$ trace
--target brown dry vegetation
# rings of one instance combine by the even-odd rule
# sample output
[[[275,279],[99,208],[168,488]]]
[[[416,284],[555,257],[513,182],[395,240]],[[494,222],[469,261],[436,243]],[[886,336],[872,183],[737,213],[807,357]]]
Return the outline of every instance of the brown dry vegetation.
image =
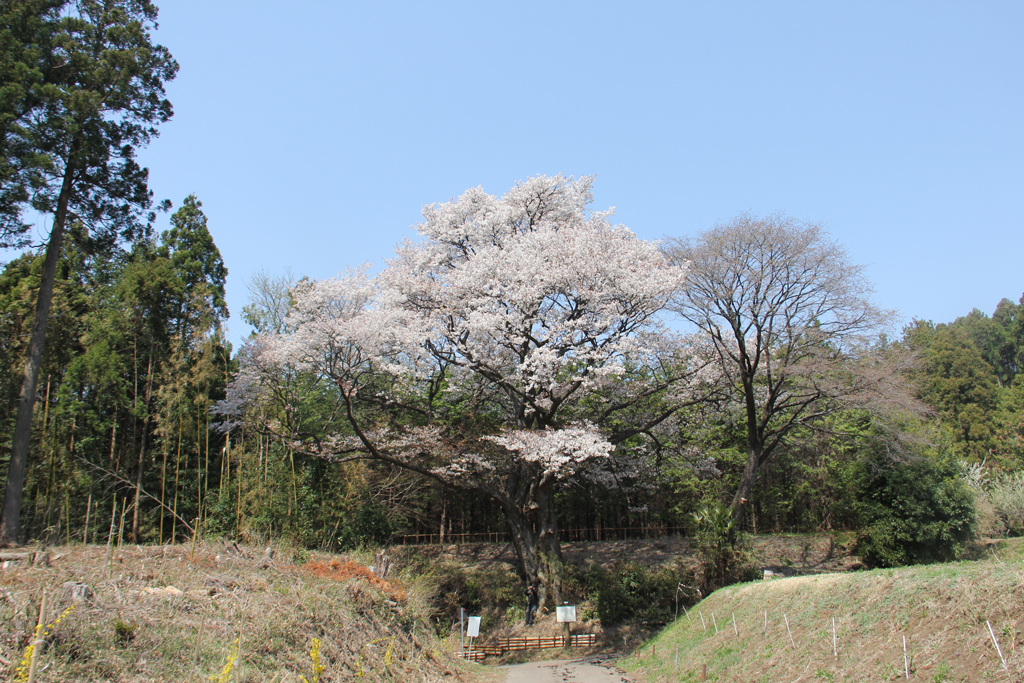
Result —
[[[652,683],[664,681],[843,681],[858,682],[904,679],[909,668],[910,679],[943,682],[1007,681],[1020,683],[1024,669],[1024,538],[1001,542],[999,550],[978,561],[816,576],[806,576],[736,585],[719,590],[691,609],[687,618],[682,618],[624,661],[625,666]],[[987,627],[990,622],[1006,660],[1005,670]],[[837,657],[833,650],[832,617],[836,620]],[[904,663],[903,638],[907,641],[907,659]]]
[[[49,594],[46,621],[52,621],[72,603],[76,608],[51,631],[36,681],[108,681],[129,682],[230,680],[237,682],[313,680],[312,638],[321,639],[320,656],[325,667],[319,681],[476,681],[480,666],[455,660],[447,644],[438,640],[420,615],[422,597],[399,582],[377,578],[354,558],[316,557],[301,566],[292,561],[292,550],[269,555],[262,551],[221,544],[200,544],[192,556],[190,546],[128,547],[114,552],[112,562],[103,546],[51,548],[49,566],[0,568],[0,680],[11,680],[34,629],[43,588]],[[76,603],[71,595],[72,583],[88,585],[90,596]],[[239,653],[227,677],[223,675],[236,648]]]

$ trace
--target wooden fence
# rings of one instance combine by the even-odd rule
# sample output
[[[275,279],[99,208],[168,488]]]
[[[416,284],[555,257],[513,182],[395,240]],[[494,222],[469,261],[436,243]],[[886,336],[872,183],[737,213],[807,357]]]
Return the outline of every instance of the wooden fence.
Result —
[[[579,634],[568,636],[534,637],[505,638],[497,640],[495,644],[473,646],[472,654],[463,651],[459,656],[479,662],[488,656],[499,656],[508,651],[519,650],[560,648],[571,647],[594,647],[597,643],[597,634]]]
[[[558,529],[558,535],[561,542],[611,541],[616,540],[643,539],[662,538],[668,536],[685,535],[689,530],[683,527],[650,526],[640,527],[611,527]],[[485,543],[509,543],[510,539],[508,532],[481,532],[479,533],[446,533],[443,537],[438,533],[401,535],[392,537],[391,543],[399,545],[419,545]]]

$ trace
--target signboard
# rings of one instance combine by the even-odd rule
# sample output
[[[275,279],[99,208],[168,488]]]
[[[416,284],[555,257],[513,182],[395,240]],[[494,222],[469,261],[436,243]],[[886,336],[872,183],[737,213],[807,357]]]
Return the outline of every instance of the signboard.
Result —
[[[480,616],[469,616],[467,622],[467,629],[466,636],[472,638],[478,637],[480,628],[481,618]]]
[[[567,606],[558,606],[556,609],[557,613],[556,617],[558,623],[572,623],[576,622],[576,610],[575,606]]]

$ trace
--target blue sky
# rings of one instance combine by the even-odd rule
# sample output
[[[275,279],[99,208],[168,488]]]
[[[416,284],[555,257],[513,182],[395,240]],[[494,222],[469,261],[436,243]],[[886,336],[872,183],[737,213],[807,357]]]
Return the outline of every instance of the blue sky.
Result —
[[[182,69],[168,90],[176,114],[142,156],[157,197],[180,203],[192,191],[199,197],[227,266],[231,337],[236,341],[249,331],[240,319],[248,278],[258,269],[325,278],[366,260],[380,264],[400,239],[413,234],[422,204],[448,200],[474,185],[499,195],[519,180],[538,174],[597,174],[594,209],[615,206],[618,220],[646,239],[692,234],[744,211],[762,214],[783,211],[799,219],[822,222],[875,283],[877,303],[911,317],[947,322],[977,306],[990,314],[1003,296],[1017,300],[1024,291],[1024,5],[1018,2],[319,2],[160,1],[158,41],[171,49]]]

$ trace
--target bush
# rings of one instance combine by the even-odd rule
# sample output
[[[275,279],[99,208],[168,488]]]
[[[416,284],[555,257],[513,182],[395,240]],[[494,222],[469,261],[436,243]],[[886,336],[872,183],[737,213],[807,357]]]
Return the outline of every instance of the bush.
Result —
[[[691,515],[697,553],[701,562],[701,572],[698,582],[706,595],[721,587],[742,580],[748,572],[746,554],[743,548],[743,537],[729,507],[715,502],[705,504]]]
[[[932,457],[917,457],[907,462],[894,462],[884,453],[874,452],[862,458],[856,469],[857,508],[862,527],[856,549],[870,565],[890,567],[952,560],[962,556],[975,528],[975,510],[972,495],[958,463],[948,456]]]
[[[991,479],[989,489],[989,499],[1002,523],[1005,533],[1014,536],[1024,535],[1024,472],[1003,472]]]
[[[668,567],[647,567],[631,561],[618,563],[609,570],[595,563],[582,570],[579,579],[585,588],[590,602],[595,604],[598,618],[605,627],[628,621],[654,623],[669,623],[674,617],[676,589],[679,582],[692,582],[692,573],[681,574],[679,570]]]
[[[339,535],[338,544],[341,549],[352,549],[370,546],[378,546],[388,544],[394,532],[390,521],[383,507],[373,499],[365,501],[353,519],[344,527]]]
[[[504,618],[510,621],[517,621],[523,617],[526,599],[521,579],[510,565],[498,564],[484,568],[472,568],[450,561],[426,560],[421,557],[412,557],[408,564],[408,570],[419,577],[423,584],[429,587],[428,609],[430,619],[437,624],[439,636],[445,634],[453,619],[457,620],[458,608],[466,608],[467,615],[482,616],[482,628],[489,628]]]

